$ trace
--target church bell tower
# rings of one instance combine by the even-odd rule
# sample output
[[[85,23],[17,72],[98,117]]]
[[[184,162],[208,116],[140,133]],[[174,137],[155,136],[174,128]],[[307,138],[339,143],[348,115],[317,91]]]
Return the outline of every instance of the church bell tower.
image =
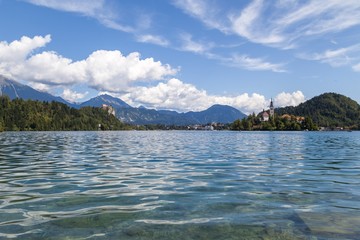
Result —
[[[274,115],[274,106],[272,98],[271,97],[270,106],[270,117],[273,117]]]

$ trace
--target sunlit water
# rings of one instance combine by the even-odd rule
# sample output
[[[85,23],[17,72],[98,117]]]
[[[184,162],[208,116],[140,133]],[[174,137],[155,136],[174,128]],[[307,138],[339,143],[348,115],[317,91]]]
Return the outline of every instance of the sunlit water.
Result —
[[[360,239],[360,132],[230,132],[160,131],[132,132],[50,132],[0,133],[0,239],[14,238],[23,239]]]

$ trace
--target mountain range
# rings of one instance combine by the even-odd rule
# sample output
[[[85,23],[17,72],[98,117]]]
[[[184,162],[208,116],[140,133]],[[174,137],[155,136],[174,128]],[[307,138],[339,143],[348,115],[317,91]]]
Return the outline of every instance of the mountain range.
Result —
[[[51,102],[54,101],[62,103],[75,108],[81,108],[87,106],[100,107],[104,104],[112,106],[115,109],[116,117],[123,121],[123,122],[138,125],[154,124],[173,125],[186,125],[205,124],[214,122],[221,123],[231,123],[237,119],[241,119],[247,116],[240,111],[232,107],[224,105],[214,105],[204,111],[180,113],[175,111],[148,109],[144,107],[135,108],[118,98],[113,97],[109,95],[101,95],[79,104],[69,102],[60,97],[54,96],[48,93],[39,91],[13,80],[0,76],[0,95],[7,95],[10,99],[19,98]]]

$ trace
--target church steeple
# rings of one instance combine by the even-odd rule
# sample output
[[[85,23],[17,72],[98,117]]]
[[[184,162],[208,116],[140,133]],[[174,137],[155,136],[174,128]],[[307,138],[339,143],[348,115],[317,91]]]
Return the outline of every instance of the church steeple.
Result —
[[[272,98],[271,97],[270,106],[270,117],[274,116],[274,106]]]

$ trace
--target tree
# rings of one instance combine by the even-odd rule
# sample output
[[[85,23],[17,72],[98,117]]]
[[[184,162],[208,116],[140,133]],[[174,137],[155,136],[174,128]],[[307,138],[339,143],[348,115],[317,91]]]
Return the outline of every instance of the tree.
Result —
[[[308,116],[304,118],[306,119],[302,122],[302,128],[303,130],[307,130],[311,131],[318,130],[318,127],[313,123],[312,119]]]
[[[236,119],[238,120],[235,120],[231,126],[232,131],[233,130],[239,130],[237,131],[242,130],[244,129],[243,126],[242,121],[240,119]]]

